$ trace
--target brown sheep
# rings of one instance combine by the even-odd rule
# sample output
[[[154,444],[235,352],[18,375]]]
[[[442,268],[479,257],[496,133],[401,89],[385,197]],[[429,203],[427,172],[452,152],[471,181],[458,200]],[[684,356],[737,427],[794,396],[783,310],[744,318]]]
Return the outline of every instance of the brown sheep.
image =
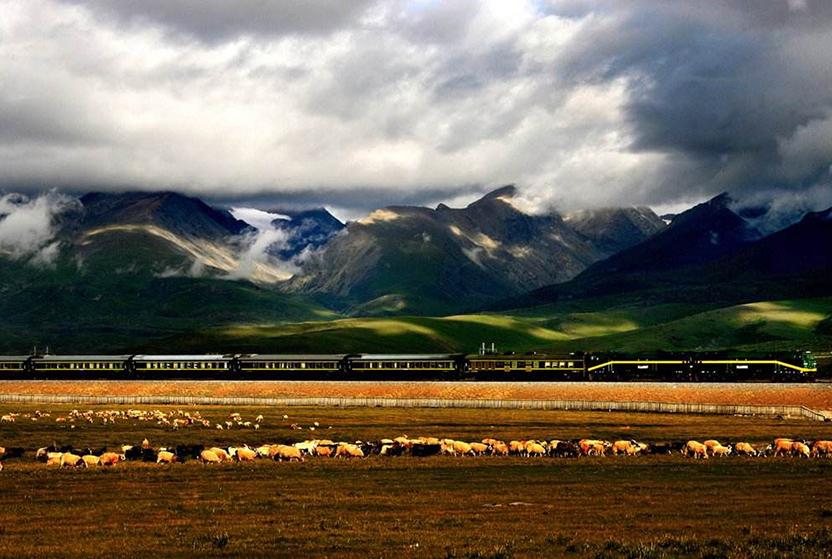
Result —
[[[792,454],[799,456],[803,456],[809,459],[810,455],[810,451],[809,447],[805,444],[800,442],[793,442],[791,450]]]
[[[277,445],[277,450],[274,456],[275,460],[284,460],[291,461],[295,460],[300,462],[304,461],[300,450],[292,446],[284,445]]]
[[[332,448],[329,446],[324,446],[318,445],[320,446],[315,447],[315,456],[332,457]]]
[[[716,457],[718,456],[722,457],[727,456],[732,453],[732,448],[729,444],[729,446],[718,445],[711,448],[711,452],[712,456]]]
[[[60,461],[61,468],[67,466],[75,468],[83,461],[80,456],[68,452],[62,454]]]
[[[204,464],[215,463],[219,464],[223,461],[215,453],[208,450],[201,451],[200,458]]]
[[[207,450],[212,452],[219,457],[221,461],[225,462],[226,461],[231,461],[231,457],[226,450],[218,447],[213,447]]]
[[[104,466],[113,466],[119,462],[119,461],[124,459],[122,455],[117,454],[113,452],[109,452],[102,454],[99,460],[99,463]]]
[[[508,446],[503,442],[499,442],[494,443],[492,447],[492,454],[500,456],[508,456],[509,452]]]
[[[238,448],[236,451],[236,457],[239,462],[245,461],[254,461],[257,457],[257,453],[249,448]]]
[[[735,452],[739,455],[750,456],[757,456],[757,451],[753,446],[746,442],[739,442],[734,445]]]
[[[821,455],[826,456],[832,455],[832,441],[822,440],[818,440],[818,441],[813,442],[811,456],[819,456]]]
[[[792,439],[778,438],[780,439],[775,439],[774,451],[773,456],[787,455],[792,453],[792,446],[794,442]]]
[[[174,453],[167,451],[160,451],[157,456],[157,460],[156,463],[159,464],[161,463],[170,464],[176,461],[176,456]]]
[[[462,441],[453,441],[453,448],[454,454],[463,455],[474,455],[475,453],[470,444]]]
[[[343,456],[346,458],[354,457],[359,458],[363,458],[364,454],[360,447],[354,444],[340,444],[337,449],[335,453],[335,457]]]
[[[628,455],[634,455],[638,452],[638,448],[631,441],[625,440],[619,440],[614,442],[613,443],[611,449],[613,455],[623,454]]]
[[[686,456],[691,456],[696,459],[697,458],[707,459],[708,457],[707,447],[703,444],[696,441],[688,441],[685,448],[685,452],[684,452]]]
[[[475,455],[481,455],[488,451],[489,448],[487,444],[481,443],[473,442],[468,444]]]

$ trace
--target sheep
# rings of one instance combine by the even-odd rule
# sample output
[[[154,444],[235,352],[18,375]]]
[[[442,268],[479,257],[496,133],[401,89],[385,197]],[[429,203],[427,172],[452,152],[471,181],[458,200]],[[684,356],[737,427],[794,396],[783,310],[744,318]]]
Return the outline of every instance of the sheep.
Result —
[[[62,454],[60,460],[60,464],[61,468],[66,467],[64,466],[77,467],[82,461],[80,456],[67,452]]]

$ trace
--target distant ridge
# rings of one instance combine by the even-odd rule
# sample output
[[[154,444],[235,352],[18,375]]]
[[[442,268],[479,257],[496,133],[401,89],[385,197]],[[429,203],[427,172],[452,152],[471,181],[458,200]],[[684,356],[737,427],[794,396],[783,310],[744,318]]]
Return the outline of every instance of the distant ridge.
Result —
[[[605,297],[617,302],[626,295],[631,303],[640,300],[654,304],[683,301],[702,303],[719,299],[726,303],[794,297],[824,296],[832,293],[832,274],[825,271],[832,267],[832,209],[808,214],[799,222],[764,238],[742,218],[729,209],[730,197],[721,195],[678,216],[666,230],[639,244],[594,265],[569,282],[544,287],[521,296],[504,300],[491,307],[496,310],[531,307],[565,301]]]

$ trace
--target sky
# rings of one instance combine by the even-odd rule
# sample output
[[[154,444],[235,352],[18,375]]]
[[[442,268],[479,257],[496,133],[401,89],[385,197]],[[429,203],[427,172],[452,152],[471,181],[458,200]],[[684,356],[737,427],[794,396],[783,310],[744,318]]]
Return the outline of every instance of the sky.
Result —
[[[832,3],[825,0],[586,0],[457,0],[273,0],[0,0],[0,192],[123,190],[175,190],[236,207],[327,206],[350,218],[388,204],[462,205],[503,184],[516,184],[529,211],[563,210],[616,205],[649,205],[660,210],[681,208],[728,190],[743,204],[772,207],[772,216],[832,206]]]

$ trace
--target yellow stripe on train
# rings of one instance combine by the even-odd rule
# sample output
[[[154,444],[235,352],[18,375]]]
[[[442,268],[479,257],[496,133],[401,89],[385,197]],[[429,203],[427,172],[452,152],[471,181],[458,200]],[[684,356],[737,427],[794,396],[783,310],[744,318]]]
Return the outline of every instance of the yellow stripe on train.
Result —
[[[777,360],[703,360],[696,363],[709,364],[774,364],[789,368],[803,372],[817,372],[817,368],[806,368],[784,362]],[[631,364],[644,364],[648,365],[655,364],[684,364],[686,361],[649,361],[644,360],[640,361],[609,361],[602,364],[587,368],[587,371],[591,371],[612,365]]]
[[[611,365],[628,364],[684,364],[686,361],[663,361],[659,360],[653,361],[647,361],[644,360],[640,361],[609,361],[602,364],[591,367],[586,370],[591,371]]]
[[[790,368],[803,372],[817,372],[817,368],[806,368],[795,365],[777,360],[704,360],[699,363],[708,364],[775,364]]]

